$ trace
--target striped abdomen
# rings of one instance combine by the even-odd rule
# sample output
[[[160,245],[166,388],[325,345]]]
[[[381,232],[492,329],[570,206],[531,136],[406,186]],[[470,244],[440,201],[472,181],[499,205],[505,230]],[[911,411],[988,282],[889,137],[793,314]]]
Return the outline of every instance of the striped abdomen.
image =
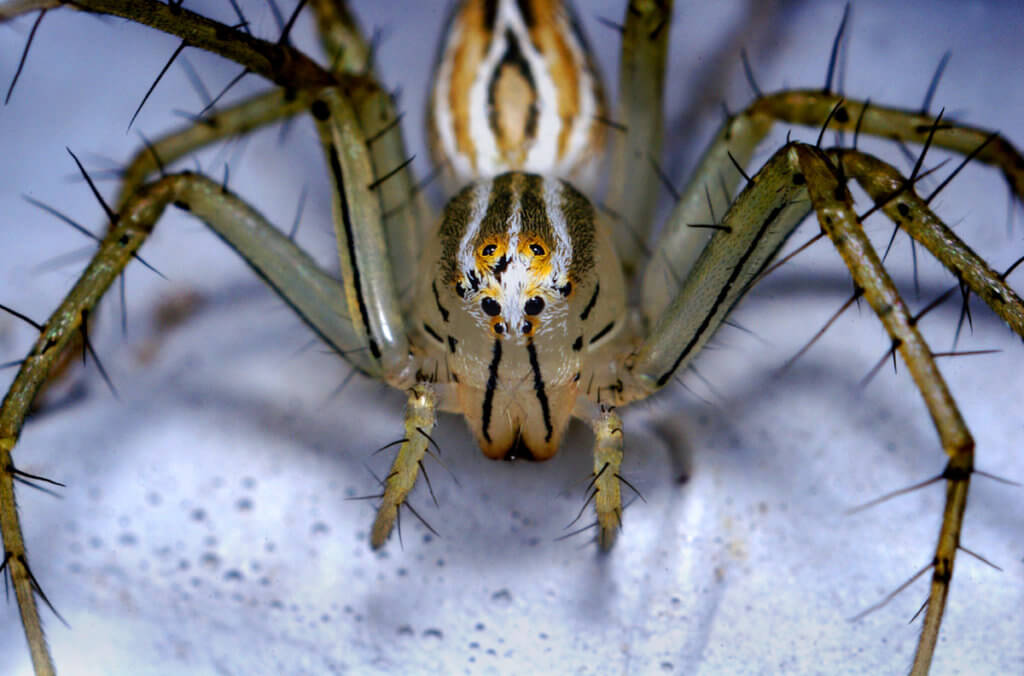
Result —
[[[571,178],[577,183],[589,181],[605,137],[599,118],[604,115],[603,93],[585,41],[569,8],[554,0],[470,0],[462,3],[453,13],[439,56],[429,108],[431,142],[435,164],[447,166],[459,187],[477,178],[494,176],[505,171],[518,170]]]

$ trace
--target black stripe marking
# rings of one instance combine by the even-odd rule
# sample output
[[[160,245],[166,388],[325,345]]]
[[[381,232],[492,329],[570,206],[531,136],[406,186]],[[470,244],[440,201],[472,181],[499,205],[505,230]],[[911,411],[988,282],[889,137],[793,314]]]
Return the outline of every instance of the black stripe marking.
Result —
[[[494,392],[498,383],[498,370],[502,355],[502,343],[501,339],[496,339],[494,343],[491,362],[489,368],[489,375],[482,407],[482,432],[484,439],[488,442],[492,442],[489,432],[489,425],[491,418]]]
[[[732,286],[741,273],[747,261],[756,249],[759,241],[764,235],[771,224],[788,205],[788,203],[775,208],[768,216],[730,274],[729,278],[718,294],[713,305],[707,314],[689,342],[675,361],[670,369],[660,377],[657,382],[658,387],[663,386],[677,369],[683,360],[699,341],[703,333],[710,327],[711,321],[727,298]]]
[[[353,229],[347,196],[345,190],[342,170],[335,145],[330,144],[329,151],[329,161],[334,178],[336,190],[339,196],[340,208],[352,270],[352,281],[357,301],[360,316],[368,336],[370,353],[377,359],[381,358],[381,352],[374,338],[370,335],[371,329],[368,312],[361,284],[360,274],[356,254]]]
[[[458,342],[457,339],[449,335],[447,338],[449,348],[451,353],[454,354],[456,351],[456,347]]]
[[[502,274],[506,271],[511,261],[505,254],[499,260],[492,268],[492,273],[500,283]]]
[[[594,293],[588,302],[581,314],[580,317],[581,320],[586,320],[596,303],[597,298],[600,290],[600,286],[599,281],[595,287]]]
[[[530,4],[529,0],[517,0],[517,5],[525,25],[529,29],[533,28],[536,23],[536,18]]]
[[[488,108],[492,110],[489,116],[490,127],[497,136],[501,136],[500,132],[501,128],[497,121],[496,90],[505,66],[510,66],[516,69],[526,82],[530,92],[536,92],[537,86],[529,63],[523,53],[517,37],[510,29],[506,29],[505,34],[506,50],[499,63],[493,71],[494,74],[488,84],[487,95]],[[530,106],[524,126],[523,131],[528,138],[532,139],[536,136],[538,117],[538,112],[535,106]]]
[[[432,289],[435,300],[436,305],[438,310],[443,320],[446,324],[449,320],[449,311],[442,306],[436,284],[436,281],[432,281]]]
[[[544,423],[546,431],[545,441],[550,442],[553,434],[548,398],[547,397],[535,346],[532,340],[527,345],[527,347],[530,363],[534,377],[534,387],[539,404],[540,404]]]
[[[590,339],[589,344],[592,344],[599,340],[612,330],[615,324],[615,321],[612,321],[602,329]]]
[[[572,350],[577,352],[581,350],[583,345],[583,335],[579,335],[572,345]]]
[[[484,19],[483,23],[484,27],[487,31],[493,31],[496,20],[498,7],[498,0],[486,0],[484,3]]]
[[[424,322],[423,327],[427,333],[439,343],[444,344],[444,340],[434,329]]]

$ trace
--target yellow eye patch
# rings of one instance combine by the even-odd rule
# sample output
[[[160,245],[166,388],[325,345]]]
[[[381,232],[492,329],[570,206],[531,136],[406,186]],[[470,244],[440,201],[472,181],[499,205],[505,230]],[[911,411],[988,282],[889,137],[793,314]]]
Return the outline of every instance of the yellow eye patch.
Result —
[[[526,262],[528,266],[530,285],[534,286],[546,283],[552,283],[553,268],[552,263],[552,246],[545,240],[535,237],[525,237],[520,240],[518,246],[518,255]]]

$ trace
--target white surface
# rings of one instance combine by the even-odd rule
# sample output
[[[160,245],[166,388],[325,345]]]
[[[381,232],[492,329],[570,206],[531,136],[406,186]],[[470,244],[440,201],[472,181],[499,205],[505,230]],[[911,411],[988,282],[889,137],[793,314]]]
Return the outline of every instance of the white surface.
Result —
[[[64,674],[477,673],[900,673],[910,662],[920,625],[906,623],[927,594],[923,580],[863,621],[849,622],[930,560],[944,492],[938,485],[850,517],[846,509],[940,472],[945,463],[926,413],[906,374],[884,369],[863,391],[857,385],[889,345],[869,310],[849,311],[814,349],[782,378],[774,371],[816,331],[850,291],[838,257],[821,244],[760,286],[733,316],[758,337],[726,327],[698,365],[715,392],[690,374],[685,381],[710,404],[676,389],[627,415],[627,477],[647,498],[628,508],[621,542],[607,558],[581,538],[554,542],[582,504],[589,465],[589,432],[576,425],[559,457],[544,465],[493,463],[480,456],[460,419],[445,417],[436,434],[452,474],[428,465],[440,509],[419,485],[413,504],[444,536],[434,539],[405,514],[403,540],[374,555],[366,543],[374,505],[344,498],[376,492],[367,465],[382,475],[390,458],[370,452],[399,436],[403,395],[358,379],[329,401],[348,368],[318,347],[302,350],[310,335],[203,226],[176,216],[164,221],[142,254],[171,280],[166,283],[134,263],[128,273],[128,336],[119,334],[116,299],[106,303],[93,341],[121,394],[115,402],[91,365],[81,374],[86,396],[28,423],[15,456],[18,467],[68,483],[59,500],[24,488],[18,494],[34,572],[72,628],[43,612],[56,661]],[[62,10],[47,16],[10,105],[0,111],[0,301],[43,320],[85,262],[39,273],[33,266],[89,243],[20,198],[29,193],[100,231],[101,213],[62,147],[71,146],[92,170],[105,167],[96,154],[123,161],[139,141],[123,130],[141,97],[177,42],[151,32]],[[857,3],[848,31],[847,93],[917,108],[942,52],[954,50],[933,106],[1024,143],[1024,54],[1018,42],[1022,16],[1013,3]],[[763,89],[821,85],[841,3],[810,3],[784,8],[761,2],[755,18],[734,2],[710,10],[679,3],[669,84],[675,123],[672,165],[680,176],[713,132],[722,98],[735,110],[750,98],[738,59],[745,44]],[[1021,490],[978,477],[972,485],[963,543],[1005,568],[1000,573],[961,555],[937,652],[935,673],[1020,673],[1024,667],[1024,579]],[[978,441],[977,466],[998,475],[1024,480],[1019,454],[1024,394],[1021,344],[974,299],[975,332],[961,340],[960,349],[998,348],[1002,354],[943,361],[942,367]],[[327,266],[333,256],[323,169],[309,122],[300,123],[281,147],[275,130],[260,136],[231,165],[231,186],[287,228],[303,185],[311,187],[301,238]],[[443,4],[370,2],[363,25],[384,27],[381,62],[389,83],[401,85],[420,174],[427,168],[418,121]],[[998,173],[972,166],[936,201],[941,214],[1001,271],[1024,252],[1021,226],[1006,234],[1007,192]],[[205,296],[206,308],[163,341],[150,363],[141,363],[156,303],[192,288]],[[175,123],[169,111],[202,107],[175,66],[135,125],[152,139]],[[913,307],[922,307],[952,283],[936,263],[922,259],[922,297],[913,300],[907,241],[901,236],[889,260]],[[618,18],[619,11],[581,2],[581,12],[611,84],[617,39],[595,16]],[[0,673],[28,673],[27,653],[12,602],[4,610]],[[0,315],[0,361],[24,355],[34,332]],[[0,31],[0,81],[9,82],[30,23]],[[953,301],[922,322],[937,351],[950,346],[958,309]],[[210,90],[219,90],[238,68],[191,53]],[[276,33],[263,3],[247,13],[258,34]],[[201,165],[218,178],[228,153],[205,155]],[[690,467],[691,481],[679,487],[670,449]],[[880,217],[869,226],[882,247],[891,229]],[[227,3],[207,3],[226,22]],[[298,32],[309,51],[309,21]],[[815,232],[805,225],[793,245]]]

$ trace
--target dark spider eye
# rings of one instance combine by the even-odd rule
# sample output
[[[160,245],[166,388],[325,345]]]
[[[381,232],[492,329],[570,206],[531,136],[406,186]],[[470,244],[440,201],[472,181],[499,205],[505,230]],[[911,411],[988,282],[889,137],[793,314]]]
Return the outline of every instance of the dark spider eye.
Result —
[[[490,256],[494,254],[496,250],[496,245],[492,244],[488,244],[483,248],[481,252],[483,256]]]
[[[481,306],[484,312],[491,317],[498,316],[501,312],[501,305],[491,297],[485,297],[481,302]]]
[[[505,329],[505,327],[503,323],[496,323],[493,328],[495,332],[495,333],[500,334],[499,335],[504,333]]]
[[[565,285],[559,288],[559,291],[563,297],[567,297],[572,291],[572,286],[571,282],[567,282]]]
[[[529,299],[525,304],[524,309],[526,314],[533,316],[541,313],[545,306],[544,299],[538,296],[536,296]]]
[[[543,256],[545,252],[544,248],[537,244],[531,244],[529,248],[535,256]]]
[[[532,330],[532,325],[530,322],[526,322],[521,326],[521,331],[523,335],[529,334]]]

